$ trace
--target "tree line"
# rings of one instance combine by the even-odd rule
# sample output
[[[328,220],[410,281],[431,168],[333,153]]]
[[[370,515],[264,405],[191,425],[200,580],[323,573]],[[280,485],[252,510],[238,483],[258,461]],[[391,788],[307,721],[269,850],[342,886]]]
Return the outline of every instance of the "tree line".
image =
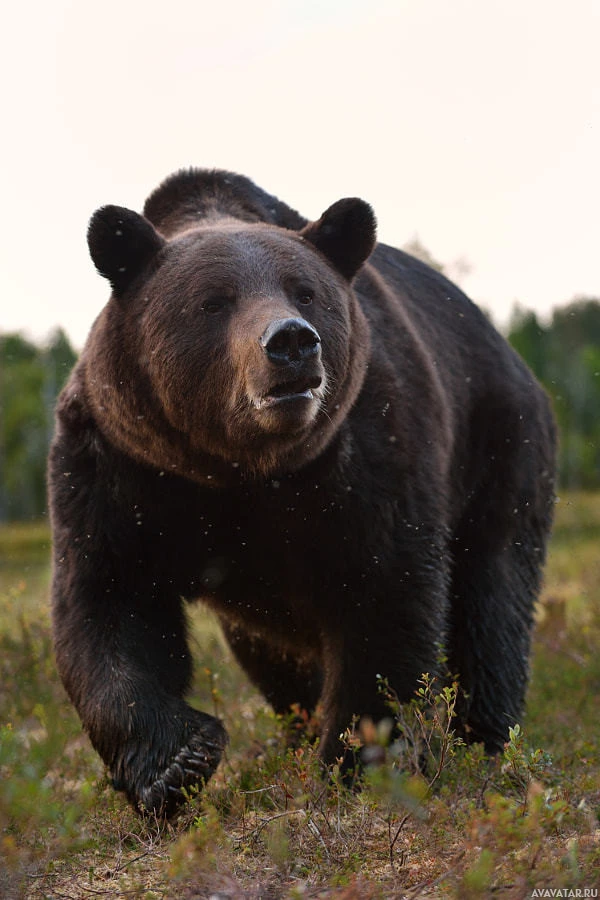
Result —
[[[518,307],[513,312],[508,334],[509,341],[525,360],[551,396],[560,434],[559,465],[559,484],[566,488],[591,489],[600,487],[600,299],[579,296],[566,306],[555,309],[549,324],[543,324],[535,313]]]
[[[600,488],[600,299],[583,297],[555,310],[546,324],[533,312],[521,307],[515,307],[507,332],[508,340],[525,360],[551,396],[560,432],[559,481],[564,488],[585,489]],[[58,329],[43,346],[30,341],[20,334],[0,334],[0,522],[31,519],[42,516],[46,509],[46,457],[53,430],[53,416],[56,399],[76,359],[77,355],[64,332]]]
[[[58,395],[77,357],[65,333],[58,329],[44,345],[35,344],[19,334],[0,334],[0,522],[39,518],[46,510],[46,458],[53,431],[54,406]]]

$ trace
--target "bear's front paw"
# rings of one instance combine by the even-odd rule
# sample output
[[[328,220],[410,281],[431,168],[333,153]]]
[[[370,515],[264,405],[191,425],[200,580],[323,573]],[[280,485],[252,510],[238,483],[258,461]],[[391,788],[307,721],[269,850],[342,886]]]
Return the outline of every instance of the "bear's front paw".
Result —
[[[139,791],[136,804],[140,812],[168,818],[173,815],[186,800],[186,791],[203,786],[210,778],[216,769],[228,740],[225,730],[217,720],[211,718],[200,730],[195,730],[173,758],[169,764],[153,782]]]

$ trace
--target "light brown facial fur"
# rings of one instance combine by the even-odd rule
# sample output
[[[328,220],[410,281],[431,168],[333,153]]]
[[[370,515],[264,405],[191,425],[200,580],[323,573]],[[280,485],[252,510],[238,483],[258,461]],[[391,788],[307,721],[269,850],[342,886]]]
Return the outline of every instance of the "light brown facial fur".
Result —
[[[316,458],[339,428],[362,383],[368,356],[368,328],[348,281],[302,236],[268,224],[248,224],[231,220],[189,229],[163,244],[151,275],[131,299],[112,300],[101,328],[110,328],[121,349],[113,357],[96,356],[92,352],[88,368],[105,400],[98,401],[114,412],[108,416],[112,439],[126,450],[158,467],[180,468],[204,481],[208,457],[249,473],[267,475],[286,467],[287,471]],[[281,359],[276,351],[279,334],[265,346],[265,337],[284,322],[301,329],[300,344],[308,339],[309,351]],[[136,368],[142,388],[133,389],[128,402],[105,404],[107,384],[115,394],[129,394],[119,375],[122,358],[127,357],[128,382]]]

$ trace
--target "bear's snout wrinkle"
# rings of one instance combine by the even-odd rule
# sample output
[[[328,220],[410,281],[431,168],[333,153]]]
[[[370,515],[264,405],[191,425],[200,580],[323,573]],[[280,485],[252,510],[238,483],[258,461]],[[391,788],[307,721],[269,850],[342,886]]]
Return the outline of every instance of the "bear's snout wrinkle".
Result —
[[[260,338],[260,343],[270,362],[281,367],[316,356],[320,353],[321,338],[315,328],[302,318],[286,318],[272,321],[267,327]]]

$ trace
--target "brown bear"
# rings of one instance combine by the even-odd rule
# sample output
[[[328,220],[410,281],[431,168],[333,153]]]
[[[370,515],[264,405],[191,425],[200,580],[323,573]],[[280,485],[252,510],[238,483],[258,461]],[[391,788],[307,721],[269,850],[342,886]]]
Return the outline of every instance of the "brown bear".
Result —
[[[112,205],[96,211],[88,230],[91,258],[113,288],[59,402],[49,473],[54,549],[53,622],[58,669],[94,746],[110,769],[115,783],[139,809],[169,815],[181,803],[186,788],[209,779],[228,740],[222,722],[184,702],[192,671],[183,601],[200,598],[217,613],[236,658],[278,713],[321,707],[320,753],[326,765],[342,754],[340,735],[356,715],[379,719],[387,713],[376,678],[385,677],[403,701],[412,696],[421,673],[437,671],[441,645],[462,687],[460,717],[465,733],[493,753],[501,748],[524,703],[533,615],[553,509],[555,430],[546,397],[529,371],[481,312],[445,277],[403,252],[377,243],[373,210],[362,199],[342,199],[312,223],[238,174],[190,169],[169,177],[147,200],[143,215]]]

